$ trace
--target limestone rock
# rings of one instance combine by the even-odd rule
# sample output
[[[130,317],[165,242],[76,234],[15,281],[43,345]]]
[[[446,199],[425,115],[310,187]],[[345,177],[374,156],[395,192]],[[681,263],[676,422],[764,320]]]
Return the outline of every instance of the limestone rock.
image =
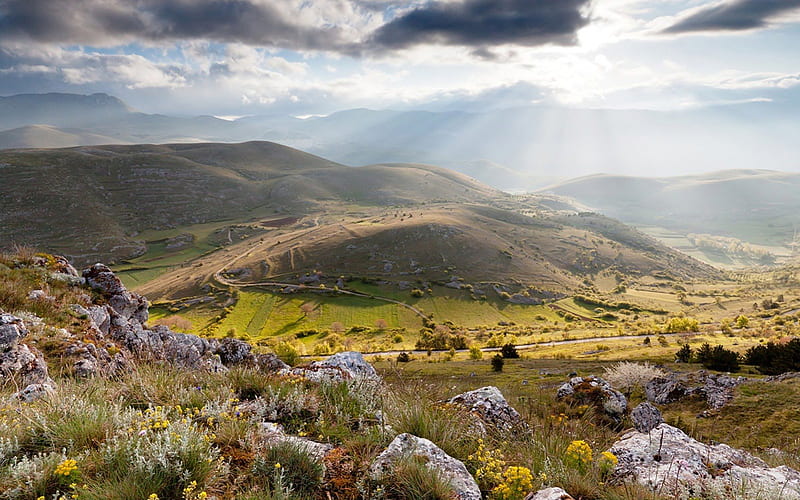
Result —
[[[592,405],[613,423],[617,425],[621,423],[627,409],[627,400],[622,393],[612,388],[608,382],[599,377],[593,375],[588,377],[574,377],[560,387],[557,392],[557,397],[578,405],[583,404]]]
[[[462,462],[448,455],[429,440],[405,433],[397,436],[381,454],[372,463],[369,470],[370,476],[375,480],[379,480],[386,475],[391,475],[394,464],[399,460],[405,457],[418,457],[425,460],[426,467],[438,471],[449,481],[457,496],[461,500],[481,500],[481,494],[477,484]]]
[[[645,387],[646,399],[651,402],[658,404],[668,404],[689,397],[696,397],[705,399],[711,409],[720,409],[732,399],[736,387],[748,379],[741,377],[732,377],[720,374],[710,374],[702,370],[692,374],[672,374],[667,377],[657,377],[649,381]]]
[[[292,368],[277,357],[274,353],[266,353],[264,354],[258,354],[254,355],[254,363],[262,372],[272,373],[284,371],[288,371]]]
[[[555,487],[551,487],[534,492],[525,497],[525,500],[574,500],[574,498],[561,488]]]
[[[19,341],[27,335],[28,331],[26,328],[22,319],[10,314],[2,313],[0,316],[0,353],[5,352],[15,347]]]
[[[226,338],[219,341],[219,346],[215,349],[215,353],[219,356],[221,361],[224,365],[229,366],[243,363],[250,359],[250,353],[252,346],[244,341],[232,338]]]
[[[372,366],[364,358],[360,352],[352,351],[348,351],[335,354],[324,360],[311,363],[308,367],[292,369],[291,373],[302,376],[313,381],[340,381],[356,379],[367,379],[377,381],[381,380],[379,376]]]
[[[326,443],[319,443],[303,437],[289,435],[285,434],[282,426],[276,423],[266,422],[262,424],[261,437],[263,443],[269,445],[273,445],[281,443],[288,443],[293,445],[299,449],[304,451],[310,456],[316,460],[321,462],[327,453],[333,449],[333,445]]]
[[[523,420],[518,412],[509,404],[499,389],[493,386],[487,386],[458,395],[450,399],[446,403],[462,406],[475,415],[484,423],[502,431],[527,428],[527,424]]]
[[[25,403],[29,403],[54,392],[56,387],[52,384],[43,383],[39,384],[30,384],[23,389],[11,395],[11,400],[18,400]]]
[[[129,292],[122,282],[107,266],[98,263],[83,271],[83,276],[86,280],[87,284],[104,295],[107,299],[110,306],[125,319],[133,319],[142,323],[146,322],[148,318],[148,303],[145,298],[137,294]]]
[[[662,423],[663,423],[663,418],[659,410],[651,404],[647,402],[643,402],[634,408],[631,413],[631,419],[637,432],[647,433]]]
[[[631,478],[651,489],[678,499],[699,498],[730,498],[729,492],[736,492],[736,498],[800,500],[800,472],[785,466],[770,468],[766,463],[744,451],[732,448],[724,444],[709,445],[696,441],[679,429],[662,423],[647,434],[632,430],[626,433],[610,450],[620,460],[614,472],[617,478]]]
[[[693,392],[686,385],[672,377],[656,377],[647,382],[645,388],[645,392],[647,400],[653,403],[660,404],[668,404],[679,400],[689,395]]]

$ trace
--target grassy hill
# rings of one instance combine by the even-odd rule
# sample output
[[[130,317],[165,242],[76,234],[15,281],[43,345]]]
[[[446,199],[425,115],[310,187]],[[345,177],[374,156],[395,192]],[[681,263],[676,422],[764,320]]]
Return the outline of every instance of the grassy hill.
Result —
[[[496,194],[494,190],[453,172],[419,165],[374,166],[355,169],[273,143],[252,142],[241,144],[181,144],[169,145],[101,146],[48,150],[7,150],[0,153],[0,170],[3,180],[0,186],[0,227],[5,236],[3,244],[27,244],[63,253],[81,263],[99,259],[108,261],[140,254],[144,249],[138,235],[144,230],[157,230],[250,217],[255,213],[264,214],[311,210],[331,201],[381,205],[415,203],[437,200],[469,201]]]
[[[729,170],[702,175],[662,178],[655,178],[597,175],[579,178],[549,187],[545,191],[571,197],[610,216],[635,225],[671,245],[715,265],[741,267],[776,262],[793,253],[797,228],[800,224],[800,174],[762,170]]]

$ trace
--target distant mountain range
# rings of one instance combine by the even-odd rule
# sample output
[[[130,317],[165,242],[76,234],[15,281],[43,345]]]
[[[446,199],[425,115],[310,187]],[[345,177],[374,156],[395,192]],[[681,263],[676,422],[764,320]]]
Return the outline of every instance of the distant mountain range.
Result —
[[[416,162],[437,164],[460,171],[494,187],[507,190],[531,190],[569,178],[599,172],[652,176],[760,166],[767,160],[769,168],[779,170],[799,170],[800,124],[796,119],[796,111],[771,102],[759,102],[673,112],[575,109],[540,106],[481,112],[382,111],[357,109],[302,120],[291,116],[253,116],[231,121],[208,116],[180,117],[137,112],[118,99],[109,95],[27,94],[0,98],[0,148],[39,148],[112,143],[127,144],[181,142],[269,140],[285,144],[350,166],[389,162]]]

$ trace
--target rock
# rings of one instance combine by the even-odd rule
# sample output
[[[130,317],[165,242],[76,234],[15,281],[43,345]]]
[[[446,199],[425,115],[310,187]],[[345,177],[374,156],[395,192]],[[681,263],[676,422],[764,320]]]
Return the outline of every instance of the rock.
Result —
[[[663,423],[663,418],[659,410],[651,404],[647,402],[643,402],[634,408],[631,413],[631,419],[636,430],[642,433],[647,433],[662,423]]]
[[[137,294],[129,292],[117,276],[107,266],[98,263],[83,271],[83,275],[88,285],[103,294],[112,308],[125,319],[133,319],[141,323],[146,323],[148,318],[148,303],[145,298]]]
[[[254,357],[254,364],[262,371],[268,373],[287,371],[291,369],[290,366],[278,358],[278,356],[273,353],[268,353],[264,354],[256,354]]]
[[[218,346],[214,352],[219,356],[221,361],[224,365],[229,366],[243,363],[251,358],[250,353],[252,346],[244,341],[232,338],[225,338],[220,341]]]
[[[734,491],[736,498],[780,498],[784,500],[800,500],[800,472],[785,466],[770,468],[766,463],[744,451],[735,449],[724,444],[706,445],[691,438],[679,429],[662,423],[647,434],[632,430],[623,435],[609,450],[620,460],[614,472],[617,479],[631,478],[643,485],[662,494],[681,499],[696,498],[731,498]]]
[[[539,305],[543,303],[542,299],[518,293],[510,296],[510,297],[507,301],[514,304],[525,305]]]
[[[279,424],[268,422],[264,422],[262,426],[261,438],[263,443],[272,446],[282,443],[289,443],[302,450],[317,461],[321,462],[327,453],[333,449],[333,445],[326,443],[319,443],[303,437],[288,435],[284,433],[283,427]]]
[[[51,301],[49,302],[55,301],[55,297],[48,295],[45,291],[40,289],[30,291],[28,295],[28,300],[32,300]]]
[[[195,240],[195,236],[190,233],[182,233],[174,237],[170,238],[165,241],[165,248],[168,250],[174,250],[184,248],[192,245]]]
[[[574,498],[561,488],[555,487],[551,487],[534,492],[525,497],[525,500],[574,500]]]
[[[0,316],[0,353],[8,351],[15,347],[19,341],[27,335],[28,331],[26,328],[22,319],[10,314],[2,313]]]
[[[339,381],[357,379],[367,379],[376,381],[380,381],[380,377],[371,365],[365,360],[360,352],[352,351],[347,351],[335,354],[324,360],[311,363],[308,367],[294,368],[291,372],[313,381]]]
[[[610,384],[601,378],[593,375],[588,377],[574,377],[560,387],[557,392],[557,398],[566,400],[577,405],[585,404],[595,406],[612,424],[620,425],[627,409],[627,400],[622,393],[612,388]]]
[[[706,378],[703,386],[702,391],[710,408],[716,410],[721,408],[733,399],[734,393],[734,389],[739,385],[748,380],[743,377],[738,377],[734,378],[726,375],[709,374]]]
[[[52,384],[43,383],[39,384],[30,384],[23,389],[11,395],[11,400],[18,400],[25,403],[30,403],[55,391],[55,386]]]
[[[685,385],[674,378],[670,377],[656,377],[648,381],[645,387],[645,392],[647,400],[653,403],[660,404],[668,404],[680,400],[693,392]]]
[[[488,386],[461,394],[449,399],[446,403],[464,407],[471,413],[479,418],[482,422],[502,431],[508,431],[516,429],[526,429],[527,425],[516,410],[510,406],[499,389],[493,386]]]
[[[462,462],[448,455],[429,440],[405,433],[397,436],[381,454],[374,460],[369,469],[370,477],[375,480],[379,480],[386,475],[391,475],[394,464],[399,460],[405,457],[419,457],[425,460],[426,467],[438,471],[449,481],[457,496],[461,500],[481,500],[481,494],[477,484]]]

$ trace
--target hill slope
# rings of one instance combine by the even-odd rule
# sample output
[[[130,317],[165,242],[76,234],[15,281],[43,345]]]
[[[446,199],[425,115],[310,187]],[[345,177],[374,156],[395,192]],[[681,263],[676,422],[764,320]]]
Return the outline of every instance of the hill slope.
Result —
[[[253,142],[242,144],[190,144],[85,147],[55,150],[7,150],[0,153],[0,227],[4,236],[3,246],[13,243],[29,244],[62,252],[81,262],[130,256],[144,250],[136,240],[137,233],[150,229],[164,229],[219,220],[250,217],[255,209],[262,213],[287,212],[303,213],[330,202],[354,202],[370,205],[416,203],[436,200],[469,201],[499,193],[454,172],[418,165],[373,166],[355,169],[273,143]]]
[[[791,253],[797,229],[800,223],[800,174],[763,170],[728,170],[703,175],[662,178],[653,178],[600,175],[583,177],[545,188],[543,191],[571,197],[608,215],[638,226],[654,226],[667,229],[681,235],[707,235],[722,237],[717,243],[736,243],[723,238],[731,238],[753,245],[767,246],[771,251],[781,254]]]

